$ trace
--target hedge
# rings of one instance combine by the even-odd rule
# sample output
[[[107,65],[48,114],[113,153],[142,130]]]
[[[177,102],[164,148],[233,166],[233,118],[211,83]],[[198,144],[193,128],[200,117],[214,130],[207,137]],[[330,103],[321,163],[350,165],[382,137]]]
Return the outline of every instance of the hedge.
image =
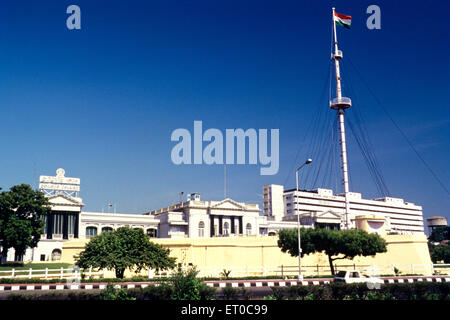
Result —
[[[426,282],[415,282],[413,283],[404,283],[382,284],[380,289],[369,289],[367,285],[362,283],[356,284],[332,283],[320,286],[315,285],[311,286],[272,287],[273,296],[278,300],[450,300],[450,283]]]
[[[416,282],[414,283],[398,283],[381,285],[380,289],[369,289],[366,284],[356,284],[334,283],[323,285],[314,285],[279,287],[271,287],[272,294],[266,297],[267,299],[286,300],[450,300],[450,283],[424,282]],[[11,293],[6,297],[10,300],[103,300],[102,291],[95,292],[81,291],[68,293],[62,292],[36,293]],[[173,298],[173,287],[167,284],[162,284],[158,286],[149,286],[144,288],[124,289],[120,289],[126,293],[126,296],[138,300],[169,300]],[[233,300],[250,299],[251,291],[245,288],[224,287],[219,291],[215,288],[204,285],[199,288],[200,300],[218,299],[223,300]]]
[[[89,278],[87,277],[80,279],[80,283],[105,283],[128,282],[165,282],[170,281],[170,278],[150,278],[143,276],[136,276],[134,277],[121,279],[115,278]],[[49,283],[66,283],[67,278],[60,279],[60,278],[45,279],[39,278],[34,278],[30,279],[26,278],[0,278],[0,284],[34,284],[38,283],[42,284]],[[198,278],[204,281],[236,280],[252,280],[275,279],[282,279],[280,276],[251,276],[249,277],[204,277]],[[315,276],[311,277],[307,277],[304,279],[311,278],[332,278],[332,276]],[[284,277],[283,279],[296,279],[298,276],[292,277]]]
[[[90,291],[72,292],[67,293],[63,292],[32,293],[12,293],[5,297],[9,300],[111,300],[106,298],[104,293],[108,290],[104,290],[95,292]],[[165,284],[158,286],[149,286],[144,288],[124,289],[114,289],[112,290],[126,292],[127,297],[137,300],[171,300],[173,293],[173,287]],[[216,288],[205,286],[200,287],[199,293],[200,295],[200,300],[210,300],[216,297]],[[119,300],[125,300],[124,298]]]

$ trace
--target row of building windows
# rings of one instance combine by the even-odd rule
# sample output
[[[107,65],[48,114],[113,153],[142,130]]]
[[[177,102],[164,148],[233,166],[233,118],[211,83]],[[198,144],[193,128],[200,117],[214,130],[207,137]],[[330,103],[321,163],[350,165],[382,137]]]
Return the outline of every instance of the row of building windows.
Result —
[[[86,238],[91,238],[96,236],[98,232],[98,228],[96,227],[91,226],[86,228]],[[155,238],[157,237],[157,229],[153,228],[150,228],[146,230],[146,234],[150,237]],[[104,227],[101,229],[101,233],[114,231],[113,230],[113,228],[109,227]],[[133,228],[137,230],[142,229],[140,228]]]
[[[202,221],[200,221],[198,227],[198,236],[200,237],[204,237],[204,235],[205,223]],[[229,235],[230,233],[230,224],[227,222],[225,222],[223,226],[223,234],[225,235]],[[251,235],[252,231],[252,227],[250,223],[247,223],[246,228],[246,235]],[[214,234],[217,235],[218,233],[218,226],[216,225],[214,225]]]

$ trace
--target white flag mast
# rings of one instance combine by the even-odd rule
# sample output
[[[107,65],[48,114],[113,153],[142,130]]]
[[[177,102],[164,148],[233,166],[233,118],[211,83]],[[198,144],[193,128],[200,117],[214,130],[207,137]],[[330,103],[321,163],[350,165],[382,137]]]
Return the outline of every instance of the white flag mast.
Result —
[[[346,97],[342,97],[341,81],[339,60],[343,58],[343,54],[341,50],[338,49],[338,44],[336,32],[336,28],[335,7],[332,8],[333,13],[334,45],[334,52],[330,55],[335,64],[336,86],[336,97],[330,101],[330,108],[336,110],[339,122],[340,137],[341,155],[342,183],[344,187],[345,199],[345,229],[351,228],[350,215],[349,188],[348,173],[347,155],[345,134],[344,115],[344,110],[351,107],[351,99]]]

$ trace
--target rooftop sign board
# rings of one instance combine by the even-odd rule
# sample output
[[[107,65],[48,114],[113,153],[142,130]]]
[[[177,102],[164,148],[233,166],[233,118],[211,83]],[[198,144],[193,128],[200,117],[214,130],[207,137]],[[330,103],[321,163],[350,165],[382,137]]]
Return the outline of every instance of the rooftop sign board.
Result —
[[[61,168],[56,170],[56,176],[40,176],[39,182],[39,189],[44,190],[58,191],[79,192],[80,190],[80,178],[65,177],[65,170]]]

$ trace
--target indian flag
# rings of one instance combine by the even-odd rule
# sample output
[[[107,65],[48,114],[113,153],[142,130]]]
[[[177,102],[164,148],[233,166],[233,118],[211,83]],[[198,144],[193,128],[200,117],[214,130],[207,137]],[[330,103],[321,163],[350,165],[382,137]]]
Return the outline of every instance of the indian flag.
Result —
[[[351,21],[351,16],[340,14],[335,12],[334,15],[334,19],[336,24],[340,26],[342,26],[348,29],[350,29]]]

